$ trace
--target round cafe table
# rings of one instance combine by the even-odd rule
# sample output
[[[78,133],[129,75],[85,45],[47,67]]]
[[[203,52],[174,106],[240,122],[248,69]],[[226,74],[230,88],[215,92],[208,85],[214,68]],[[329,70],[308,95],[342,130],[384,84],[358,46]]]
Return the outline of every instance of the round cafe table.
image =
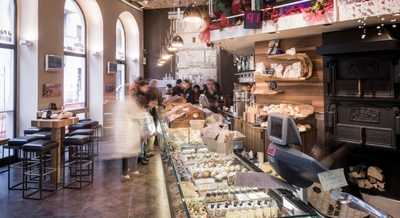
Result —
[[[57,183],[61,183],[61,174],[63,167],[63,163],[61,163],[62,157],[64,154],[64,147],[65,127],[70,125],[78,123],[79,118],[75,117],[63,119],[39,119],[30,121],[33,127],[43,128],[47,128],[51,129],[51,140],[57,143],[58,145],[57,149],[54,149],[51,155],[52,157],[52,167],[57,170],[58,174],[53,174],[52,178],[52,182],[56,184]]]

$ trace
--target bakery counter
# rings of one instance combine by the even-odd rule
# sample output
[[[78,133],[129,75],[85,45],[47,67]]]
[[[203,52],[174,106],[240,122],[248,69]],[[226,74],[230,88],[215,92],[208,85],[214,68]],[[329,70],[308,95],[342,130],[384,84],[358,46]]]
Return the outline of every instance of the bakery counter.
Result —
[[[244,147],[247,151],[260,152],[265,153],[267,147],[270,143],[267,133],[267,127],[265,126],[255,125],[254,123],[250,123],[246,121],[241,118],[236,118],[232,120],[232,129],[243,133],[246,137],[244,140]],[[299,129],[300,135],[303,142],[303,146],[298,149],[307,154],[311,152],[313,146],[317,144],[317,131],[316,122],[313,116],[308,118],[297,122],[297,126]]]
[[[180,146],[180,150],[167,148],[167,152],[168,160],[165,165],[166,175],[173,175],[174,181],[168,180],[170,199],[171,210],[174,217],[241,217],[245,216],[258,218],[281,217],[318,217],[314,210],[299,200],[289,191],[283,188],[272,189],[264,188],[258,188],[247,186],[239,186],[236,184],[239,174],[244,175],[254,172],[263,172],[260,168],[240,156],[240,154],[220,154],[209,151],[206,145],[197,144],[197,145],[184,144]],[[282,187],[289,186],[282,181]]]

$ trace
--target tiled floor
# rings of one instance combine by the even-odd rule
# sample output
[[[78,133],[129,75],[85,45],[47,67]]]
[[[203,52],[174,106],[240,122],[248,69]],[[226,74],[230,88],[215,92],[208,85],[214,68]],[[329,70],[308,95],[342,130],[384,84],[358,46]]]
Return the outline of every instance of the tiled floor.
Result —
[[[7,186],[7,173],[0,174],[0,218],[34,218],[38,217],[42,218],[68,218],[89,218],[93,217],[98,218],[131,218],[135,217],[142,218],[169,218],[170,214],[162,164],[160,156],[156,155],[151,160],[148,166],[139,168],[141,175],[135,177],[129,182],[122,183],[120,179],[121,167],[121,160],[96,161],[95,176],[94,184],[82,190],[60,190],[54,195],[42,201],[28,200],[23,200],[20,191],[8,191]]]

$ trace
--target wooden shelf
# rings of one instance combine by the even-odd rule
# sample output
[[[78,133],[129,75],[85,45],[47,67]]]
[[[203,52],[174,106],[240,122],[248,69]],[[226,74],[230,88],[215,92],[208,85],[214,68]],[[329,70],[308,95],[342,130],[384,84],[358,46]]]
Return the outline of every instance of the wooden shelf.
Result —
[[[261,74],[257,74],[257,76],[260,76],[264,78],[259,78],[265,81],[271,81],[296,82],[303,81],[307,80],[311,78],[313,74],[313,64],[309,56],[305,53],[298,53],[294,55],[285,54],[273,55],[266,55],[267,60],[268,59],[272,61],[269,62],[290,62],[297,61],[301,62],[305,76],[300,77],[296,79],[297,78],[284,78],[265,75]],[[257,77],[256,80],[257,82]]]

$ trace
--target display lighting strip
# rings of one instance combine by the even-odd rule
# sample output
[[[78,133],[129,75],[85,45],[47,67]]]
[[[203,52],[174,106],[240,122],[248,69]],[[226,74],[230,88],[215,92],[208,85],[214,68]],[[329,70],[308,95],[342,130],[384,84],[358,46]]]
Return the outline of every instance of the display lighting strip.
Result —
[[[269,10],[282,8],[295,5],[310,2],[314,0],[302,0],[300,1],[292,2],[276,6],[270,7],[263,9],[260,10],[262,11],[267,11]],[[244,13],[242,13],[240,14],[234,15],[226,17],[228,19],[236,18],[239,17],[243,17],[244,15]],[[219,19],[212,20],[212,22],[217,22],[222,20],[221,18]]]

